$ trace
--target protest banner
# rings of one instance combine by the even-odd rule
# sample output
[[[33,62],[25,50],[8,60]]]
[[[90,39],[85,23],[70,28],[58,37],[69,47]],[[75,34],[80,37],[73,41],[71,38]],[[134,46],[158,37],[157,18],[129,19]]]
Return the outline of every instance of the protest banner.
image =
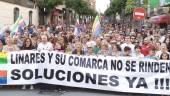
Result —
[[[17,52],[0,53],[0,85],[22,85],[29,84],[46,83],[50,84],[67,86],[94,89],[111,91],[126,92],[135,93],[158,94],[170,94],[170,61],[166,60],[152,60],[140,58],[115,57],[107,56],[108,57],[100,56],[81,56],[69,54],[61,53],[54,51],[40,51],[42,52],[34,51],[15,51]]]

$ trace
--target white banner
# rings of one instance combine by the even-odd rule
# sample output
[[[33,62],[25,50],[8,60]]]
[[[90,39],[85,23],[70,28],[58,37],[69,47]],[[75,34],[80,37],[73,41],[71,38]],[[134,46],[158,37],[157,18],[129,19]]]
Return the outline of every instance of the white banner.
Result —
[[[60,53],[54,51],[50,52],[44,51],[40,52],[36,51],[18,51],[20,52],[0,53],[0,85],[20,85],[29,84],[44,83],[67,86],[76,87],[95,89],[112,91],[125,92],[135,93],[158,94],[170,94],[170,61],[154,60],[145,59],[139,58],[114,57],[106,56],[108,57],[98,56],[80,56],[68,54]]]

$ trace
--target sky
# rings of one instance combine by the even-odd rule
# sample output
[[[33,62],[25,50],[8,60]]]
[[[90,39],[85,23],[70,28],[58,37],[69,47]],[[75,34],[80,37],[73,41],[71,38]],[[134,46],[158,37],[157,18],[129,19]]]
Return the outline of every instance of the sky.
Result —
[[[110,0],[96,0],[96,10],[99,12],[104,13],[104,12],[107,8],[108,4],[109,6]]]

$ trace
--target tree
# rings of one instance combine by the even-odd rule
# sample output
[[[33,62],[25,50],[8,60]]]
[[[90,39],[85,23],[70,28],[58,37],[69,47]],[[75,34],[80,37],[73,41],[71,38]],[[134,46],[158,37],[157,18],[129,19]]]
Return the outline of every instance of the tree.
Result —
[[[126,13],[126,15],[131,15],[133,12],[134,8],[139,7],[147,8],[148,2],[148,0],[127,0],[125,9]],[[142,1],[144,2],[141,2]]]
[[[122,10],[124,10],[125,6],[127,0],[112,0],[110,4],[110,7],[105,11],[105,15],[116,15],[116,13],[121,14]]]
[[[63,0],[35,0],[36,3],[39,9],[39,16],[42,17],[42,22],[39,23],[44,24],[45,24],[45,17],[49,15],[50,15],[50,14],[54,7],[60,4],[63,4]]]
[[[125,13],[124,14],[125,10],[124,12],[126,3],[127,0],[112,0],[109,7],[105,12],[106,17],[107,16],[109,16],[113,17],[113,20],[117,19],[116,18],[116,14],[120,15],[121,18],[123,18]]]
[[[68,21],[70,20],[67,20],[70,16],[69,15],[67,11],[69,9],[73,9],[77,15],[80,15],[77,17],[81,17],[81,19],[84,19],[88,16],[94,16],[98,13],[93,9],[92,9],[90,5],[88,4],[89,3],[84,0],[65,0],[66,9],[66,21],[68,25],[70,23]]]
[[[82,0],[65,0],[65,4],[67,8],[70,8],[74,10],[77,14],[82,15],[93,15],[97,12],[95,10],[90,7],[90,6],[86,1]]]

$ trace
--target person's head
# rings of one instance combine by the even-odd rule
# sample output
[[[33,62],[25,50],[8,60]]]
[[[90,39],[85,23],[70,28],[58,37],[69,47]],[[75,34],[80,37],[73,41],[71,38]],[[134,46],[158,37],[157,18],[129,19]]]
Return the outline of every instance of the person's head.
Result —
[[[141,53],[141,47],[137,45],[136,47],[135,45],[135,52],[137,53]]]
[[[132,43],[136,46],[137,46],[141,43],[137,40],[136,40]]]
[[[130,35],[131,42],[134,43],[136,38],[133,34],[131,37]]]
[[[161,50],[161,42],[156,42],[155,45],[156,50]]]
[[[149,50],[149,56],[155,56],[156,52],[156,50],[157,49],[153,48]]]
[[[93,53],[93,46],[90,44],[87,45],[88,53],[90,55],[94,54]]]
[[[146,44],[150,43],[149,42],[149,38],[146,37],[146,39],[145,37],[143,43]]]
[[[77,50],[77,51],[81,51],[82,49],[82,43],[81,42],[77,42],[75,46]]]
[[[170,38],[166,38],[164,42],[168,45],[170,44]]]
[[[23,47],[26,48],[30,48],[34,45],[32,45],[32,40],[30,38],[26,38],[23,43]]]
[[[112,47],[112,51],[115,52],[120,52],[121,51],[121,47],[117,44],[113,44]]]
[[[6,41],[6,45],[11,46],[13,41],[11,37],[7,37],[5,43]]]
[[[110,41],[110,35],[109,34],[105,34],[104,37],[107,41]]]
[[[54,50],[56,50],[60,51],[61,49],[61,44],[57,42],[54,44]]]
[[[6,38],[10,36],[10,31],[8,30],[6,30],[4,34],[5,39]]]
[[[90,38],[90,35],[86,34],[88,35],[85,35],[86,38],[89,42]]]
[[[170,58],[169,54],[167,52],[163,52],[160,56],[160,59],[163,60],[169,60]]]
[[[130,36],[126,36],[125,39],[126,44],[127,43],[131,43],[131,41]]]
[[[161,51],[166,52],[167,50],[167,45],[164,43],[162,43],[161,46]]]
[[[127,46],[124,48],[124,56],[131,56],[131,48]]]
[[[43,43],[47,43],[48,42],[48,38],[47,35],[43,34],[41,37],[41,40]]]
[[[157,34],[154,35],[154,40],[157,41],[159,41],[159,35]]]
[[[104,42],[102,42],[101,45],[101,50],[106,50],[104,51],[108,50],[108,43]]]
[[[96,45],[100,46],[101,42],[101,38],[98,37],[96,40]]]

